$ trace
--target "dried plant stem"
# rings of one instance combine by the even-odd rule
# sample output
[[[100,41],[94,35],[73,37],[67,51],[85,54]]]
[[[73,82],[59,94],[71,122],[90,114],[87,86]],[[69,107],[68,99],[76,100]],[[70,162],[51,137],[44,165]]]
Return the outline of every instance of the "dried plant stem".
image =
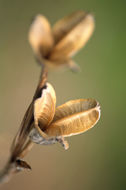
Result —
[[[3,170],[2,172],[1,170],[0,177],[0,184],[7,183],[11,178],[16,171],[16,169],[15,165],[9,162],[8,162]]]
[[[24,157],[32,148],[34,144],[31,140],[29,140],[20,154],[20,158],[24,158]]]
[[[11,148],[11,154],[8,162],[3,170],[0,174],[0,184],[4,183],[9,181],[12,176],[16,173],[24,169],[25,168],[30,169],[30,167],[26,162],[21,160],[31,149],[32,148],[34,143],[29,139],[29,134],[34,124],[34,117],[33,113],[34,105],[34,101],[39,97],[43,87],[45,86],[47,79],[47,71],[46,67],[42,65],[42,70],[38,84],[37,88],[33,97],[33,99],[27,110],[25,114],[19,130],[16,136],[13,141]]]

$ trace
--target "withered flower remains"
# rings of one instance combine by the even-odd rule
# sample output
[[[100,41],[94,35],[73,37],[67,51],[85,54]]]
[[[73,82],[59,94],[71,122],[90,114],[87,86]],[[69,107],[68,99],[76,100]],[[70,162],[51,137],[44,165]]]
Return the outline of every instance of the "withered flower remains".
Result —
[[[25,114],[19,130],[16,136],[13,141],[11,148],[11,154],[7,164],[3,171],[0,174],[0,182],[3,183],[8,181],[12,175],[24,169],[31,169],[30,165],[22,159],[30,150],[34,143],[44,145],[48,145],[53,144],[57,142],[61,143],[64,148],[68,149],[68,142],[63,138],[82,133],[88,130],[94,126],[98,121],[100,117],[100,105],[96,100],[92,99],[83,99],[71,100],[60,106],[56,107],[56,96],[55,91],[51,84],[47,82],[48,66],[55,66],[55,67],[67,64],[72,70],[76,70],[78,68],[71,58],[78,50],[84,46],[92,34],[94,27],[94,19],[92,15],[88,13],[82,11],[78,11],[64,18],[59,21],[51,28],[51,27],[47,19],[42,15],[37,15],[32,23],[30,27],[29,36],[29,41],[31,45],[37,60],[40,64],[42,68],[40,79],[36,90],[31,103],[28,108]]]

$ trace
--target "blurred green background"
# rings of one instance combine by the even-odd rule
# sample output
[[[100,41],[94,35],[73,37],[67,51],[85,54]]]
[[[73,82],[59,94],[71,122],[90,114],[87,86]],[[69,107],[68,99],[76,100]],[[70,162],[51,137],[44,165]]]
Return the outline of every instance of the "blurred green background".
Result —
[[[101,0],[43,0],[29,1],[24,0],[20,1],[16,0],[0,0],[0,124],[0,168],[2,168],[9,154],[9,150],[12,140],[18,129],[24,114],[31,100],[38,81],[40,68],[35,62],[32,51],[27,39],[28,32],[32,17],[39,13],[44,14],[50,21],[52,25],[55,21],[76,10],[84,10],[92,12],[95,16],[96,22],[96,28],[94,34],[87,44],[74,58],[81,68],[81,72],[77,74],[72,73],[69,69],[50,72],[49,76],[49,80],[53,85],[57,94],[57,105],[61,104],[71,99],[84,98],[95,98],[100,102],[102,112],[101,119],[95,127],[82,135],[74,136],[68,139],[70,147],[66,152],[59,144],[51,146],[43,146],[35,145],[31,152],[25,158],[32,167],[32,172],[23,172],[14,176],[10,182],[2,187],[3,190],[24,190],[28,189],[32,190],[36,189],[51,190],[114,190],[126,190],[126,136],[125,121],[126,115],[125,107],[126,103],[125,99],[126,91],[126,69],[125,58],[126,42],[125,38],[126,32],[126,1],[122,0]]]

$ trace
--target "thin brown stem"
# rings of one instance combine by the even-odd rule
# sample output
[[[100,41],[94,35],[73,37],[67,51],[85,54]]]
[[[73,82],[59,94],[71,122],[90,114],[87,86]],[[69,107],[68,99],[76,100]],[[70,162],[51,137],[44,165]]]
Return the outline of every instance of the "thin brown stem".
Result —
[[[27,110],[25,114],[19,130],[16,136],[13,141],[11,148],[11,154],[8,162],[3,170],[0,174],[0,183],[4,183],[9,181],[9,180],[13,175],[13,174],[26,168],[26,169],[30,169],[30,167],[26,162],[21,160],[31,149],[33,145],[32,141],[29,138],[29,134],[34,124],[34,102],[40,95],[42,91],[42,90],[46,84],[47,78],[47,70],[44,64],[41,72],[40,79],[37,86],[33,99]]]
[[[8,162],[3,170],[2,172],[1,170],[0,177],[0,184],[6,183],[10,180],[14,173],[16,173],[16,169],[17,171],[16,166],[14,163],[12,163]]]
[[[19,157],[22,158],[31,150],[34,144],[30,139],[29,139],[27,143],[20,154]]]

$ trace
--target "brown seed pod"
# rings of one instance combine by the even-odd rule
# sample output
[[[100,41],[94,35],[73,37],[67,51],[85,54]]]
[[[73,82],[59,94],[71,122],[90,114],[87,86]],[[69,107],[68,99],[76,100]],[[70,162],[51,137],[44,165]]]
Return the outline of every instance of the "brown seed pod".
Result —
[[[53,37],[50,24],[49,23],[47,19],[42,15],[37,15],[33,20],[33,21],[30,27],[29,34],[29,41],[33,49],[34,53],[38,56],[41,54],[42,57],[44,58],[49,52],[53,45]]]
[[[57,141],[61,143],[64,147],[65,149],[69,148],[67,143],[64,139],[64,137],[75,135],[82,133],[88,130],[94,126],[98,121],[100,117],[100,108],[99,104],[96,100],[92,99],[83,99],[73,100],[69,101],[62,105],[55,108],[56,101],[56,97],[55,92],[51,84],[47,83],[46,87],[43,91],[41,97],[36,100],[34,106],[34,113],[35,125],[32,130],[30,134],[30,137],[32,141],[38,144],[45,144],[43,145],[53,144],[57,142]]]
[[[47,83],[46,87],[42,92],[42,93],[41,97],[36,100],[34,104],[34,112],[35,126],[39,126],[41,130],[43,130],[44,131],[46,126],[47,127],[50,124],[53,119],[55,112],[56,97],[55,92],[51,84]]]
[[[79,134],[84,132],[91,128],[96,124],[100,117],[100,107],[97,101],[96,101],[92,99],[78,99],[80,100],[76,100],[70,101],[62,105],[57,108],[56,109],[55,115],[53,120],[49,126],[47,128],[45,132],[47,135],[52,137],[55,136],[62,136],[64,137]]]
[[[78,11],[62,19],[55,24],[52,29],[47,19],[42,15],[40,15],[36,16],[31,25],[29,32],[29,41],[31,45],[37,59],[40,63],[43,63],[49,66],[54,66],[67,65],[72,69],[77,71],[77,67],[74,62],[72,62],[71,58],[78,50],[84,46],[91,36],[93,32],[94,28],[94,19],[92,15],[88,13],[82,11]]]
[[[71,57],[81,48],[84,46],[92,34],[94,29],[94,19],[92,15],[90,14],[86,14],[85,12],[81,11],[79,12],[77,12],[63,19],[56,24],[53,29],[54,37],[56,44],[55,46],[50,53],[49,58],[52,60],[58,60]]]

